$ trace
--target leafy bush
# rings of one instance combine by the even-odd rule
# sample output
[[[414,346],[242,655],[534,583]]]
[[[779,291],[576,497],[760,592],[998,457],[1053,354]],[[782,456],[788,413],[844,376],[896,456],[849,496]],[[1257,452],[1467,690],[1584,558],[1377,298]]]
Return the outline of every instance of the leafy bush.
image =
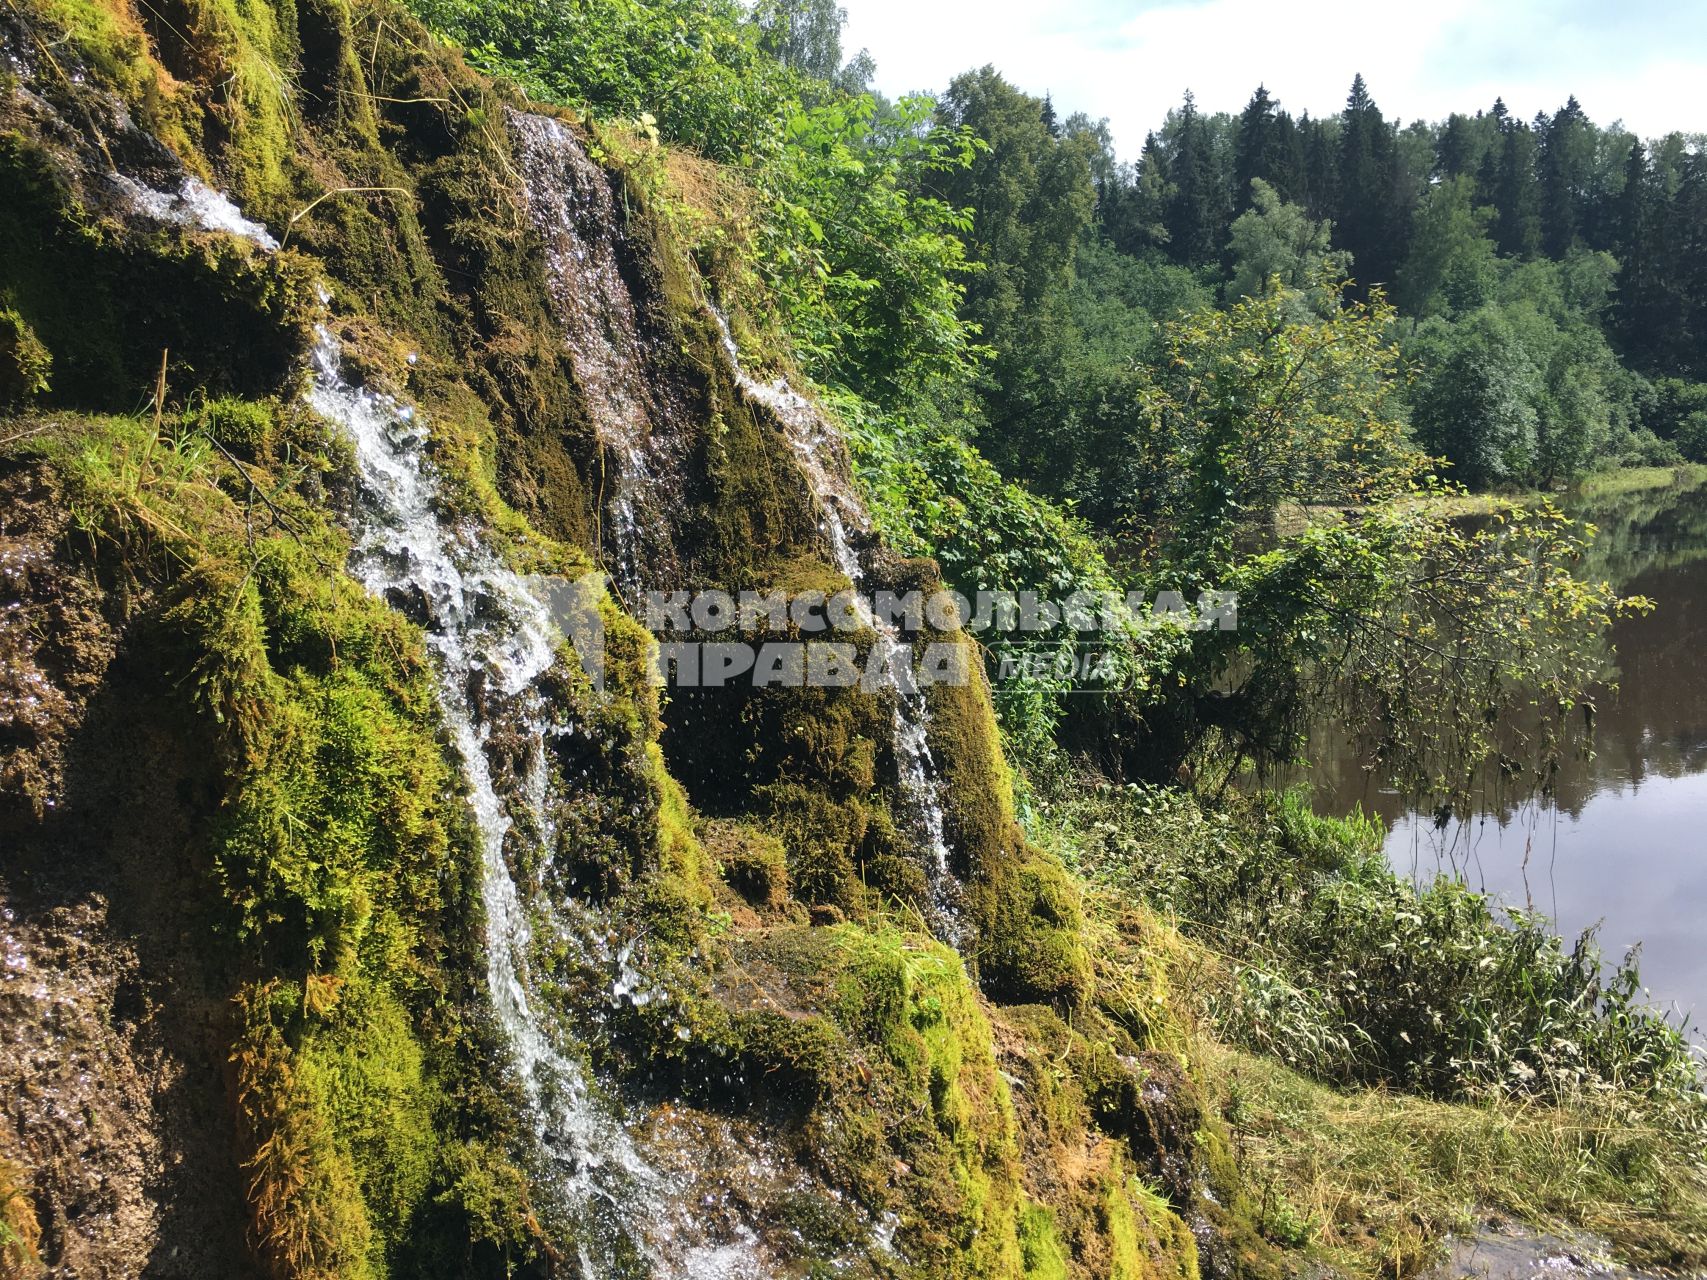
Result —
[[[1034,592],[1056,602],[1078,592],[1125,594],[1093,534],[1068,511],[1008,481],[965,439],[929,418],[879,412],[846,396],[838,401],[856,468],[878,525],[889,544],[904,555],[933,557],[939,564],[949,587],[974,600],[980,591]],[[1040,642],[1052,656],[1069,659],[1090,646],[1107,657],[1106,682],[1144,695],[1183,648],[1185,633],[1169,625],[1084,636],[1065,628],[1038,635],[989,633],[980,637],[998,671],[1006,658],[1023,653],[1037,654]],[[1030,668],[1000,684],[996,706],[1005,741],[1021,759],[1035,761],[1051,754],[1064,694],[1074,681],[1060,670]]]
[[[605,0],[569,0],[542,5],[525,0],[415,0],[413,8],[425,22],[465,47],[471,61],[486,71],[511,78],[536,97],[584,108],[605,119],[654,117],[663,138],[684,143],[716,159],[738,159],[774,149],[779,144],[784,102],[792,98],[801,80],[760,48],[761,30],[734,0],[666,0],[662,3],[609,3]]]
[[[1592,930],[1567,946],[1540,915],[1512,910],[1445,877],[1420,889],[1393,873],[1381,852],[1382,825],[1368,818],[1328,819],[1314,815],[1301,795],[1236,798],[1216,808],[1175,789],[1086,785],[1080,781],[1056,794],[1045,808],[1064,833],[1069,861],[1086,877],[1176,915],[1187,932],[1223,957],[1228,980],[1208,994],[1207,1010],[1222,1034],[1331,1081],[1395,1084],[1445,1098],[1496,1092],[1560,1098],[1613,1085],[1680,1106],[1689,1123],[1707,1128],[1707,1105],[1686,1034],[1643,1006],[1634,954],[1614,968],[1604,966]]]
[[[1692,412],[1679,426],[1676,442],[1678,450],[1687,461],[1695,463],[1707,463],[1707,409]]]

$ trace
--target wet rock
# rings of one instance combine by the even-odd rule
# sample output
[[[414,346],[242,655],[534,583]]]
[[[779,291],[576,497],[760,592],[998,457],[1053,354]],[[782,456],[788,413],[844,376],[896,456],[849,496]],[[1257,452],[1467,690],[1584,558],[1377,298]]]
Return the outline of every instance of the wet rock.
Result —
[[[1494,1219],[1472,1234],[1449,1238],[1446,1258],[1426,1273],[1423,1280],[1637,1280],[1658,1280],[1657,1275],[1629,1270],[1610,1261],[1608,1242],[1587,1234],[1556,1235],[1537,1232],[1512,1222]]]
[[[62,802],[65,745],[81,722],[86,703],[103,676],[115,650],[115,635],[102,617],[97,589],[54,556],[54,547],[66,534],[69,517],[63,494],[42,468],[0,464],[0,832],[12,821],[40,820]]]
[[[174,1014],[160,1006],[161,989],[149,991],[135,947],[110,929],[107,903],[97,896],[71,905],[45,906],[14,898],[0,882],[0,1080],[0,1176],[10,1164],[27,1190],[40,1235],[36,1247],[49,1279],[135,1275],[147,1264],[151,1276],[247,1275],[244,1257],[226,1251],[241,1239],[235,1221],[210,1231],[207,1222],[186,1220],[235,1208],[212,1200],[199,1207],[176,1202],[174,1189],[215,1163],[183,1122],[187,1110],[218,1115],[222,1102],[218,1075],[169,1051],[163,1030]]]

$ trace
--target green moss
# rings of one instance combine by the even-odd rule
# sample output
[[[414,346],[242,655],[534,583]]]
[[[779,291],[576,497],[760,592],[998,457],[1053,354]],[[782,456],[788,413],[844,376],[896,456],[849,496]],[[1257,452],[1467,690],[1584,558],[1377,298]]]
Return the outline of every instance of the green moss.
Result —
[[[0,408],[25,405],[48,391],[51,383],[52,355],[19,313],[11,308],[0,309]]]
[[[1090,965],[1082,942],[1083,916],[1073,882],[1052,857],[1028,845],[1014,816],[1012,778],[1003,757],[989,693],[978,656],[968,651],[961,664],[974,678],[965,686],[943,684],[930,687],[931,741],[945,774],[945,814],[951,843],[958,855],[979,931],[976,953],[980,982],[994,998],[1015,1002],[1048,1001],[1067,1008],[1082,1004],[1090,991]],[[967,635],[931,634],[933,642],[972,645]]]
[[[239,1134],[252,1217],[252,1240],[261,1259],[274,1274],[286,1277],[335,1276],[372,1277],[372,1228],[352,1166],[338,1146],[325,1111],[317,1105],[316,1091],[303,1079],[300,1060],[283,1033],[301,996],[298,988],[275,982],[247,988],[239,999],[243,1028],[233,1052]]]
[[[1058,1237],[1053,1214],[1045,1207],[1027,1203],[1018,1215],[1018,1229],[1023,1273],[1027,1280],[1068,1280],[1067,1260]]]
[[[1091,972],[1084,946],[1078,889],[1066,872],[1047,855],[1028,850],[1031,856],[996,884],[991,913],[980,943],[979,956],[982,976],[991,993],[1014,1000],[1047,1000],[1070,1008],[1081,1004],[1089,993]]]
[[[991,1031],[958,955],[940,945],[897,932],[869,933],[849,925],[828,930],[838,961],[831,1014],[850,1037],[877,1050],[872,1088],[892,1124],[898,1124],[909,1173],[902,1223],[918,1247],[955,1264],[944,1275],[1010,1276],[1020,1270],[1018,1235],[1018,1171],[1013,1114],[1007,1086],[996,1070]],[[926,1108],[914,1119],[909,1106]]]
[[[295,254],[267,255],[245,241],[163,227],[146,233],[123,231],[92,216],[53,155],[40,142],[0,132],[0,237],[11,249],[0,261],[0,296],[53,355],[55,375],[48,402],[98,411],[128,410],[152,396],[164,349],[170,353],[167,375],[168,394],[179,402],[193,390],[254,397],[284,387],[306,346],[307,317],[313,305],[312,270]]]
[[[753,905],[773,909],[782,907],[787,899],[789,886],[786,850],[780,838],[747,823],[735,820],[706,820],[700,827],[701,840],[707,856],[725,880]]]
[[[660,800],[658,815],[658,865],[664,873],[684,881],[697,902],[709,903],[709,870],[704,852],[695,831],[693,816],[683,787],[667,772],[661,749],[656,742],[648,742],[647,750]]]
[[[857,858],[864,845],[869,820],[864,805],[856,801],[839,802],[802,783],[777,783],[763,789],[759,797],[768,809],[768,822],[788,851],[788,876],[798,892],[808,901],[851,905],[858,901]]]
[[[1102,1181],[1097,1209],[1100,1224],[1108,1242],[1110,1253],[1109,1280],[1147,1280],[1144,1245],[1139,1221],[1121,1175],[1123,1164],[1116,1158]]]
[[[143,120],[195,172],[211,177],[210,160],[235,178],[238,189],[251,198],[281,197],[289,185],[289,170],[296,144],[292,86],[283,71],[299,60],[294,3],[267,4],[246,0],[167,0],[135,10],[115,0],[37,0],[48,23],[58,25],[103,81],[131,103]]]
[[[1105,1201],[1111,1223],[1119,1222],[1118,1229],[1110,1233],[1117,1239],[1115,1276],[1128,1276],[1135,1280],[1199,1280],[1199,1257],[1196,1240],[1186,1223],[1161,1194],[1138,1179],[1125,1175],[1124,1165],[1118,1162],[1105,1183]]]
[[[221,396],[203,403],[186,416],[186,424],[228,448],[246,456],[253,456],[266,451],[277,430],[273,408],[267,404]]]
[[[382,988],[363,978],[339,986],[331,1007],[305,1036],[298,1060],[303,1089],[311,1104],[328,1122],[341,1155],[350,1163],[373,1234],[367,1262],[374,1276],[387,1274],[387,1260],[406,1245],[411,1219],[426,1197],[440,1144],[434,1128],[434,1095],[425,1070],[423,1053],[405,1009]]]
[[[118,92],[148,129],[181,157],[196,155],[195,135],[199,134],[194,104],[168,71],[152,57],[151,38],[132,6],[113,0],[47,0],[37,6],[45,28],[36,38],[51,48],[70,42],[100,82]],[[72,79],[57,57],[51,65],[61,86]]]
[[[527,1176],[499,1147],[488,1141],[476,1139],[455,1143],[444,1152],[445,1186],[436,1196],[437,1206],[452,1210],[465,1221],[468,1237],[498,1250],[504,1258],[525,1257],[537,1245],[541,1230],[529,1207],[530,1191]]]

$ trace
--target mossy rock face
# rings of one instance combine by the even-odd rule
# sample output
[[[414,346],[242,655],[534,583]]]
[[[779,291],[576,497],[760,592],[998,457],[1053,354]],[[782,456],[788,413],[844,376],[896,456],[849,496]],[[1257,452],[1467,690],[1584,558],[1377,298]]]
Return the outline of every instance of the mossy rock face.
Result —
[[[0,263],[0,296],[12,298],[17,334],[33,333],[35,342],[19,345],[31,361],[33,394],[45,402],[96,411],[124,411],[152,395],[165,353],[167,390],[179,400],[192,390],[259,397],[284,387],[306,348],[306,318],[312,301],[307,264],[292,255],[267,255],[241,241],[171,228],[132,230],[90,217],[77,194],[60,182],[56,166],[30,143],[0,134],[0,235],[14,248]],[[51,351],[54,374],[49,387],[41,353]]]
[[[1204,1159],[1197,1138],[1208,1121],[1198,1091],[1178,1062],[1163,1054],[1147,1053],[1132,1058],[1117,1054],[1106,1047],[1079,1041],[1074,1048],[1075,1073],[1083,1082],[1092,1113],[1102,1129],[1125,1140],[1139,1168],[1180,1210],[1190,1212],[1205,1185]]]
[[[1285,1273],[1281,1255],[1259,1230],[1260,1209],[1252,1200],[1234,1160],[1224,1121],[1207,1102],[1201,1085],[1175,1056],[1149,1050],[1130,1057],[1116,1052],[1106,1044],[1079,1037],[1073,1045],[1069,1059],[1098,1127],[1122,1140],[1155,1205],[1165,1207],[1192,1231],[1181,1227],[1172,1246],[1166,1233],[1157,1238],[1163,1247],[1157,1257],[1171,1257],[1179,1264],[1186,1256],[1183,1239],[1196,1239],[1189,1258],[1208,1277],[1269,1277]]]
[[[1119,1089],[1109,1082],[1130,1079],[1137,1059],[1112,1050],[1121,1033],[1091,1009],[1076,1016],[1071,1027],[1051,1006],[1033,1005],[998,1009],[995,1035],[1003,1071],[1013,1079],[1025,1193],[1048,1217],[1048,1241],[1056,1243],[1069,1277],[1131,1276],[1152,1280],[1199,1280],[1199,1251],[1191,1225],[1202,1221],[1200,1187],[1188,1180],[1186,1208],[1177,1207],[1159,1185],[1156,1162],[1137,1156],[1125,1132],[1133,1127],[1127,1110],[1109,1098]],[[1201,1165],[1192,1135],[1185,1135],[1183,1163],[1195,1171]],[[1158,1105],[1158,1098],[1121,1095],[1129,1110]]]
[[[102,595],[86,576],[54,554],[73,534],[73,513],[64,485],[51,468],[35,462],[0,458],[0,563],[7,565],[0,646],[0,715],[8,725],[4,745],[0,747],[0,843],[8,844],[64,803],[68,745],[82,728],[89,700],[100,690],[118,643],[116,630],[104,615]]]
[[[871,894],[924,904],[923,879],[901,864],[907,860],[893,812],[892,696],[853,687],[755,687],[747,677],[723,687],[671,690],[662,740],[666,756],[700,808],[717,817],[757,812],[786,848],[790,886],[802,900],[861,911]],[[722,640],[762,650],[762,645],[851,645],[861,665],[869,658],[876,636],[869,630],[807,630],[791,615],[783,625],[757,615],[752,626],[707,636],[695,631],[688,639]],[[755,594],[795,599],[809,592],[831,597],[851,589],[847,579],[819,561],[802,557],[766,565]]]
[[[1088,996],[1092,976],[1081,933],[1082,919],[1077,887],[1059,864],[1038,851],[1027,849],[1029,857],[994,885],[992,913],[979,947],[980,974],[993,997],[1024,1002],[1042,1000],[1067,1008],[1079,1006]]]
[[[602,550],[599,437],[545,284],[544,254],[520,201],[505,109],[526,107],[390,5],[174,0],[144,25],[101,0],[22,0],[51,13],[75,73],[45,97],[48,115],[0,121],[0,231],[8,246],[0,283],[17,370],[52,353],[46,404],[129,410],[150,393],[166,346],[170,418],[244,461],[170,450],[171,486],[124,491],[153,437],[148,423],[114,418],[80,424],[80,497],[105,558],[139,581],[133,641],[207,749],[207,802],[191,840],[210,865],[201,911],[216,971],[239,992],[232,1073],[258,1253],[278,1275],[497,1275],[549,1264],[521,1160],[520,1101],[491,1067],[503,1057],[483,1004],[476,846],[436,715],[433,667],[419,631],[336,572],[349,547],[327,511],[349,459],[303,421],[294,390],[316,278],[326,280],[353,378],[416,403],[428,421],[447,508],[532,572],[590,568]],[[904,1267],[932,1277],[1170,1276],[1157,1259],[1190,1257],[1190,1240],[1131,1181],[1149,1170],[1126,1083],[1067,1026],[1094,1027],[1074,884],[1022,836],[983,681],[931,693],[930,747],[943,772],[946,821],[976,938],[971,963],[930,939],[882,924],[890,907],[926,909],[930,896],[897,803],[891,700],[854,689],[660,697],[648,679],[650,636],[607,601],[609,687],[597,696],[567,658],[544,682],[558,723],[548,768],[574,785],[543,823],[559,836],[548,860],[519,825],[506,853],[519,879],[580,900],[647,946],[667,1001],[615,1010],[587,1049],[599,1069],[643,1101],[678,1099],[793,1143],[802,1165],[848,1194],[790,1209],[805,1236],[835,1241],[893,1212]],[[691,265],[635,183],[613,234],[638,306],[654,417],[668,436],[672,506],[650,568],[685,587],[836,589],[809,489],[776,425],[732,384]],[[219,183],[290,246],[281,252],[127,217],[96,184],[107,167],[69,125],[81,110],[107,123],[122,166],[166,188],[189,172]],[[1045,1185],[1025,1170],[1039,1133],[1086,1156],[1075,1176]],[[495,776],[512,783],[531,759],[525,726],[508,725],[486,744]],[[744,928],[712,914],[716,867],[757,907]],[[985,997],[1026,1002],[1036,1037],[993,1026]],[[291,527],[261,524],[241,505],[256,483],[274,493]],[[893,562],[886,582],[935,589],[934,564]],[[787,923],[789,893],[827,907],[822,928]],[[254,94],[256,68],[301,91],[276,103]],[[162,141],[118,127],[110,90]],[[556,996],[571,1017],[590,1006],[570,976]],[[163,22],[192,33],[161,64]],[[5,7],[0,32],[16,38],[26,21]],[[182,540],[138,526],[165,515]],[[1016,1112],[1006,1068],[1028,1091]]]
[[[157,220],[139,211],[147,201],[169,206],[190,176],[182,159],[136,126],[126,105],[74,60],[75,44],[54,56],[58,74],[36,74],[29,92],[0,97],[0,237],[9,249],[0,262],[0,303],[14,314],[13,335],[33,332],[34,393],[47,403],[98,411],[128,411],[153,393],[164,351],[168,389],[179,402],[193,390],[255,396],[281,389],[298,366],[306,344],[306,318],[313,305],[310,265],[292,253],[268,254],[243,239],[200,232],[182,209]],[[0,20],[0,45],[26,67],[38,66],[42,35],[28,26],[22,10],[10,9]],[[42,385],[41,348],[52,354],[52,386]]]
[[[989,1024],[958,955],[924,937],[841,924],[829,927],[786,925],[737,934],[709,986],[668,1014],[650,1006],[627,1015],[626,1034],[647,1045],[646,1072],[654,1086],[710,1110],[737,1116],[764,1115],[799,1134],[802,1155],[869,1225],[894,1213],[903,1275],[1019,1278],[1018,1175],[1013,1116],[1006,1085],[997,1072]]]
[[[493,1049],[469,1018],[470,983],[480,975],[472,842],[438,729],[434,675],[419,632],[340,573],[348,541],[303,494],[276,487],[271,518],[247,513],[232,495],[269,481],[287,443],[315,475],[314,437],[266,405],[219,406],[219,421],[245,426],[252,463],[240,471],[223,453],[190,443],[172,414],[159,440],[149,419],[50,417],[26,420],[30,462],[10,481],[36,473],[36,488],[13,489],[13,516],[57,493],[79,532],[54,540],[55,572],[86,579],[83,592],[58,604],[66,623],[80,621],[68,606],[104,587],[103,609],[120,622],[121,659],[101,679],[125,681],[128,738],[148,769],[157,735],[173,736],[197,768],[155,801],[177,826],[166,848],[138,844],[185,900],[174,904],[198,973],[224,993],[244,974],[232,1068],[253,1240],[266,1264],[286,1274],[385,1275],[407,1255],[432,1273],[445,1258],[488,1248],[446,1185],[451,1135],[466,1124],[502,1144],[515,1122],[478,1065]],[[88,681],[52,628],[37,653],[72,690]],[[61,804],[60,824],[96,821],[76,792]],[[24,832],[30,842],[53,841],[52,826]]]
[[[775,910],[784,906],[790,893],[786,849],[780,839],[747,823],[731,820],[707,820],[700,825],[699,832],[706,856],[726,881],[753,906]]]
[[[1067,1009],[1083,1004],[1090,992],[1091,972],[1083,941],[1083,914],[1073,881],[1053,858],[1028,844],[1014,815],[1011,775],[1002,756],[989,690],[978,658],[970,652],[959,665],[971,677],[967,685],[939,684],[929,688],[930,740],[937,759],[942,762],[946,825],[978,930],[975,953],[980,981],[992,998],[1017,1003],[1046,1001]],[[929,633],[931,642],[972,646],[965,634]]]

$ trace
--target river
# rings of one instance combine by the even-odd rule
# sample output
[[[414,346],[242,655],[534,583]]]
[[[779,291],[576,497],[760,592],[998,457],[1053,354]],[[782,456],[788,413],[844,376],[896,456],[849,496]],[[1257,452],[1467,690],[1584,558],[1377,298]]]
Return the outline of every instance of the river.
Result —
[[[1346,740],[1328,735],[1314,744],[1313,784],[1319,811],[1346,813],[1361,805],[1388,824],[1387,852],[1395,868],[1422,881],[1450,873],[1510,904],[1547,913],[1567,938],[1599,923],[1602,951],[1613,962],[1639,942],[1643,982],[1656,1008],[1707,1020],[1707,767],[1707,483],[1698,482],[1566,503],[1571,515],[1594,522],[1601,531],[1583,572],[1655,601],[1653,613],[1621,620],[1614,627],[1608,677],[1617,689],[1600,692],[1594,754],[1567,762],[1553,798],[1514,806],[1486,796],[1480,813],[1442,825],[1373,784]]]

